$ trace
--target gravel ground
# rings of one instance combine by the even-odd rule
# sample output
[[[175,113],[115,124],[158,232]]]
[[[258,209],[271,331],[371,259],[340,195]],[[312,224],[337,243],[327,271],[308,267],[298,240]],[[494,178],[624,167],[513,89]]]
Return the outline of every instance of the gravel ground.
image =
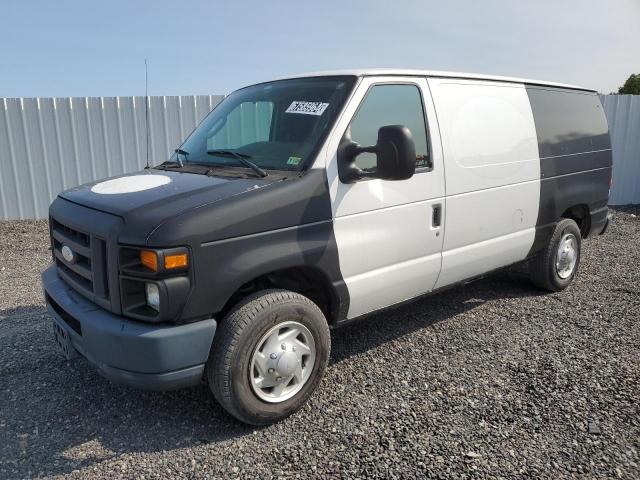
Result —
[[[55,350],[39,284],[39,272],[49,263],[47,227],[45,222],[0,222],[0,477],[140,478],[297,477],[433,477],[437,478],[532,477],[640,478],[640,323],[640,207],[616,210],[614,221],[606,235],[586,242],[580,274],[575,284],[562,294],[542,294],[531,287],[521,269],[510,269],[471,284],[385,312],[332,332],[333,352],[327,374],[314,398],[299,413],[277,425],[256,429],[238,423],[217,405],[205,387],[169,393],[149,393],[111,385],[81,361],[68,364]]]

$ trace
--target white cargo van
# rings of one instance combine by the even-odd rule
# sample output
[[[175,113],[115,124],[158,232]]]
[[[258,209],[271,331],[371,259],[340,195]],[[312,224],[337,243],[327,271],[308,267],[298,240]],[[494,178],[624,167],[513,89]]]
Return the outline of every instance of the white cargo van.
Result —
[[[611,173],[611,150],[607,124],[597,93],[587,89],[538,81],[433,71],[366,70],[311,74],[254,85],[229,94],[204,120],[169,160],[139,172],[74,188],[60,194],[49,209],[54,264],[43,273],[43,282],[56,340],[68,358],[84,357],[109,379],[142,388],[173,389],[206,382],[219,402],[241,421],[265,425],[297,411],[318,386],[330,355],[330,327],[522,261],[527,263],[535,285],[554,292],[566,288],[577,274],[582,239],[605,231],[608,221],[607,204]]]

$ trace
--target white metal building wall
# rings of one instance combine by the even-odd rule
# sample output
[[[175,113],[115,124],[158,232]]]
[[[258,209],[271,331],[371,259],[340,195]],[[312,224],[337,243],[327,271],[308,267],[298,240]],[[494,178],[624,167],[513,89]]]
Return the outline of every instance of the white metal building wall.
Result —
[[[613,151],[613,180],[609,202],[612,205],[640,204],[640,95],[603,95],[601,98],[609,125]]]
[[[49,204],[58,192],[77,185],[113,175],[139,170],[145,165],[146,149],[144,97],[81,97],[77,98],[0,98],[0,220],[46,218]],[[610,128],[613,147],[613,183],[610,199],[611,205],[640,204],[640,96],[626,95],[601,95]],[[222,95],[150,97],[150,143],[149,156],[151,164],[163,162],[205,115],[222,99]]]
[[[138,170],[144,167],[146,159],[145,97],[76,97],[70,98],[0,98],[0,219],[23,219],[46,218],[49,204],[60,191],[97,179]],[[197,96],[149,96],[150,164],[157,164],[167,159],[170,154],[202,119],[224,96],[218,95]]]

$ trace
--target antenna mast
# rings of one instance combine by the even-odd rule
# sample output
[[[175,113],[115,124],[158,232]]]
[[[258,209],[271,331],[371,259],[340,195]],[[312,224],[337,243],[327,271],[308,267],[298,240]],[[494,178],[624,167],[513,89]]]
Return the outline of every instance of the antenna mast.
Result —
[[[147,58],[144,59],[145,67],[145,119],[146,141],[146,169],[149,169],[149,146],[150,142],[149,123],[149,106],[148,83],[148,63]]]

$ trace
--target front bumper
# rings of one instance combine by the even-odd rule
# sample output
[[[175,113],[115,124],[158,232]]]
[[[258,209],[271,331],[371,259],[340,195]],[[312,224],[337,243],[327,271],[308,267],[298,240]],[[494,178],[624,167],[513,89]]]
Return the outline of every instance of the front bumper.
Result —
[[[77,293],[57,276],[56,267],[52,265],[41,274],[48,310],[57,326],[66,330],[71,347],[85,358],[105,377],[117,383],[150,390],[169,390],[196,385],[201,382],[217,324],[213,318],[182,325],[161,325],[134,321],[108,312]]]

